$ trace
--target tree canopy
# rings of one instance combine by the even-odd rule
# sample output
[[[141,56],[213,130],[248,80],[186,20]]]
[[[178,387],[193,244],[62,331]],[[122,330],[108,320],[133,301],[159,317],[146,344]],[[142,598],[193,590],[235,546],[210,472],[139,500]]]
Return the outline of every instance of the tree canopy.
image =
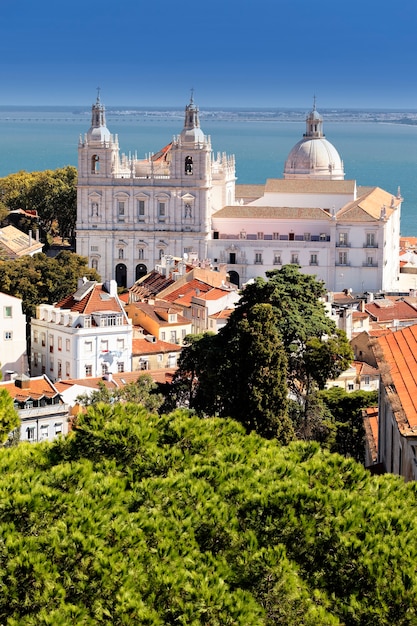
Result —
[[[71,252],[63,251],[53,258],[48,257],[43,253],[32,256],[24,256],[11,261],[0,261],[0,291],[22,299],[23,303],[23,312],[30,317],[34,317],[37,304],[46,303],[51,304],[58,301],[70,293],[76,291],[78,279],[84,276],[92,280],[99,280],[100,278],[96,271],[88,267],[86,258]]]
[[[14,407],[13,400],[7,390],[3,388],[0,388],[0,445],[2,445],[7,439],[9,435],[13,430],[17,429],[20,424],[19,416]]]
[[[298,428],[299,432],[310,433],[315,437],[321,431],[320,438],[324,437],[322,428],[305,428],[305,419],[312,414],[310,405],[318,389],[324,388],[327,380],[335,378],[348,367],[354,356],[346,336],[326,314],[321,297],[325,294],[324,285],[313,276],[302,274],[296,265],[287,265],[278,270],[266,273],[267,279],[258,278],[243,288],[241,300],[218,335],[205,334],[186,338],[185,346],[180,357],[171,396],[178,405],[194,408],[198,413],[232,417],[264,436],[278,436],[284,444],[294,438],[294,429],[287,411],[287,400],[289,395],[297,400],[297,419],[304,413],[304,427]],[[315,402],[315,413],[325,405]],[[329,423],[325,430],[329,436]]]
[[[417,554],[417,486],[393,476],[372,476],[352,460],[328,453],[314,443],[297,442],[285,447],[254,434],[248,435],[236,421],[216,418],[200,419],[183,411],[158,417],[133,404],[97,404],[80,417],[76,429],[66,439],[0,450],[0,622],[12,626],[85,624],[142,625],[282,626],[413,626],[417,619],[417,578],[415,566]]]
[[[39,225],[42,231],[51,235],[57,234],[64,238],[69,238],[74,235],[76,222],[77,174],[77,169],[71,165],[61,168],[29,173],[25,171],[14,173],[0,179],[0,195],[2,202],[0,209],[0,217],[6,217],[4,207],[11,211],[21,209],[26,210],[36,210],[39,218]]]

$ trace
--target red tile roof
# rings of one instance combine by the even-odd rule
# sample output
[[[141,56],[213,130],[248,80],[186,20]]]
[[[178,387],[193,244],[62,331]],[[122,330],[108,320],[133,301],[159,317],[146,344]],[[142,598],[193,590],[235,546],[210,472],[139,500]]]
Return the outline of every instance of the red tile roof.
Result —
[[[417,320],[417,309],[408,302],[403,299],[394,300],[394,299],[385,298],[376,300],[365,305],[365,311],[376,321],[381,323],[396,320]]]
[[[107,388],[111,389],[123,386],[132,382],[136,382],[141,375],[150,375],[154,382],[161,383],[171,382],[176,370],[176,369],[147,370],[132,372],[115,373],[111,375],[111,380],[106,379],[106,377],[91,377],[80,379],[69,379],[63,380],[56,384],[56,387],[62,392],[67,389],[76,384],[82,386],[98,389],[98,383],[102,382]]]
[[[417,325],[412,325],[401,330],[388,334],[383,337],[379,338],[378,342],[382,349],[384,358],[379,365],[385,361],[389,366],[389,374],[390,378],[385,380],[385,385],[396,391],[405,415],[405,421],[399,423],[399,428],[404,432],[411,428],[416,428],[415,434],[417,434]]]
[[[189,306],[191,302],[191,298],[194,296],[200,296],[205,293],[206,293],[212,289],[212,286],[197,279],[193,279],[180,287],[176,290],[172,292],[165,296],[165,300],[179,304]]]
[[[89,281],[80,290],[64,298],[54,305],[56,308],[69,309],[73,312],[78,312],[84,314],[89,314],[103,312],[123,312],[118,299],[111,295],[104,289],[103,285]]]
[[[157,339],[153,342],[149,341],[145,338],[133,339],[132,344],[132,356],[136,356],[146,354],[153,354],[175,352],[180,352],[182,347],[177,344],[162,341]]]
[[[27,380],[23,383],[23,387],[27,384],[27,388],[23,388],[16,384],[17,381],[12,381],[0,382],[1,387],[6,388],[12,398],[18,400],[19,402],[23,402],[29,399],[38,399],[42,397],[52,398],[58,395],[58,392],[50,380],[45,376],[37,376],[39,377],[34,377]]]

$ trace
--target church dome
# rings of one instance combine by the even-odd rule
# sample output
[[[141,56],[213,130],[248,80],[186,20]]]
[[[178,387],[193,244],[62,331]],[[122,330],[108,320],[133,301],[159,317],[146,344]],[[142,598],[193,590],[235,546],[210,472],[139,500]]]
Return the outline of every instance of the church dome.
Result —
[[[343,162],[337,150],[325,137],[323,133],[323,119],[317,111],[314,104],[313,109],[306,118],[306,132],[301,140],[292,148],[285,163],[284,172],[284,178],[288,179],[301,178],[313,178],[325,180],[344,180],[344,171]]]

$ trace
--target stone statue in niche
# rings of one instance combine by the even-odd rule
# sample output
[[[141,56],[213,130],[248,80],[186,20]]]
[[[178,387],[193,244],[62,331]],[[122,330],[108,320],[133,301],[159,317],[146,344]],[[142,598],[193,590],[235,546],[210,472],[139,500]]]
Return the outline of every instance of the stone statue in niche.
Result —
[[[186,202],[184,209],[185,207],[185,218],[189,217],[190,219],[192,216],[192,209],[191,204],[187,203]]]

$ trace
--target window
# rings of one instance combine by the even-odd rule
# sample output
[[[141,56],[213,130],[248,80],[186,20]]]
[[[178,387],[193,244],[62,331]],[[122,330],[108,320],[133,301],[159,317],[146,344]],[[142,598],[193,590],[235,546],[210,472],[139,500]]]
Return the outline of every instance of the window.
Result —
[[[273,264],[276,265],[280,265],[282,264],[281,259],[281,254],[279,253],[275,253],[274,255]]]
[[[191,156],[187,156],[185,159],[185,174],[188,175],[192,175],[193,173],[193,159]]]
[[[102,376],[106,375],[108,372],[108,364],[106,363],[102,363],[101,368],[102,372]]]
[[[70,340],[68,339],[66,339],[66,350],[67,352],[70,351]]]
[[[177,338],[176,331],[171,331],[170,335],[170,339],[171,343],[176,343]]]
[[[35,427],[33,426],[26,428],[27,435],[27,439],[30,441],[34,441],[35,439]]]
[[[46,335],[43,331],[41,334],[41,343],[42,347],[45,347],[46,343]]]
[[[54,430],[55,436],[59,436],[57,435],[62,434],[62,423],[55,423],[54,426]]]
[[[65,365],[66,377],[70,377],[70,363],[68,362],[67,361]]]
[[[158,202],[158,215],[159,219],[164,219],[166,215],[166,207],[165,202]]]
[[[139,260],[143,260],[144,258],[144,248],[138,248],[138,258]]]
[[[158,354],[157,356],[157,360],[160,364],[163,360],[163,354]]]
[[[92,342],[90,341],[86,341],[84,345],[85,347],[85,352],[89,353],[92,352]]]
[[[40,426],[40,440],[48,439],[49,430],[49,426],[44,424]]]
[[[347,265],[348,261],[347,252],[339,252],[339,265]]]
[[[164,255],[164,251],[163,249],[159,249],[159,260],[161,260]]]
[[[139,220],[144,220],[145,214],[145,201],[143,200],[137,200],[137,213]]]
[[[370,383],[370,378],[369,376],[365,376],[364,379],[364,384],[368,386]]]
[[[12,340],[12,331],[5,331],[4,334],[4,340],[9,341],[7,340]]]
[[[92,259],[91,264],[92,269],[97,270],[98,270],[98,260],[96,259]]]
[[[275,240],[279,240],[280,236],[278,232],[274,232],[273,235],[273,239]]]
[[[91,251],[94,252],[98,252],[98,246],[91,246]]]
[[[304,233],[304,241],[310,241],[311,239],[311,234],[309,233]]]
[[[34,352],[33,357],[34,368],[38,367],[39,360],[39,356],[37,352]]]
[[[291,264],[295,264],[297,265],[299,264],[299,260],[298,253],[292,253],[291,256]]]
[[[93,155],[91,159],[91,172],[94,174],[98,174],[100,170],[100,160],[98,155]]]
[[[339,234],[339,241],[338,239],[339,246],[347,246],[348,244],[348,235],[346,232],[342,232],[340,233]]]
[[[259,240],[263,240],[264,238],[264,233],[262,232],[258,232],[257,235],[257,239]]]
[[[57,374],[58,378],[61,378],[62,376],[62,362],[60,361],[58,361],[57,366]]]
[[[125,202],[123,201],[118,201],[118,205],[117,203],[118,209],[118,216],[120,217],[124,217],[125,215]]]
[[[58,351],[62,351],[62,337],[58,337]]]
[[[86,366],[85,364],[85,375],[88,377],[92,376],[92,366],[91,364],[87,364]]]
[[[33,341],[34,343],[38,343],[39,341],[39,334],[37,330],[34,330],[33,335]]]
[[[123,248],[119,248],[118,252],[118,256],[119,260],[125,259],[124,258],[124,252]]]
[[[120,373],[124,372],[124,363],[122,362],[118,362],[117,365],[117,369],[118,373]]]
[[[117,350],[119,351],[123,351],[124,349],[124,339],[122,338],[118,338],[117,341]]]
[[[258,252],[260,253],[255,253],[255,264],[263,264],[262,253]]]
[[[166,335],[165,331],[162,331],[161,334],[161,340],[164,341],[166,340]]]
[[[367,259],[366,265],[367,264],[369,266],[373,266],[374,264],[374,260],[372,256],[368,256]]]
[[[373,233],[367,233],[366,236],[366,246],[369,247],[375,247],[375,234]]]
[[[108,340],[102,339],[100,344],[100,348],[101,352],[103,352],[107,353],[108,351]]]
[[[352,383],[348,383],[348,391],[353,391],[354,389],[354,384]]]
[[[6,318],[11,318],[12,316],[12,306],[5,306],[3,310],[3,316]]]
[[[50,371],[53,371],[54,369],[54,361],[52,357],[50,360]]]
[[[84,328],[90,328],[91,326],[91,318],[90,316],[86,316],[84,319]]]
[[[318,265],[318,259],[317,254],[314,254],[314,253],[310,255],[310,265]]]

